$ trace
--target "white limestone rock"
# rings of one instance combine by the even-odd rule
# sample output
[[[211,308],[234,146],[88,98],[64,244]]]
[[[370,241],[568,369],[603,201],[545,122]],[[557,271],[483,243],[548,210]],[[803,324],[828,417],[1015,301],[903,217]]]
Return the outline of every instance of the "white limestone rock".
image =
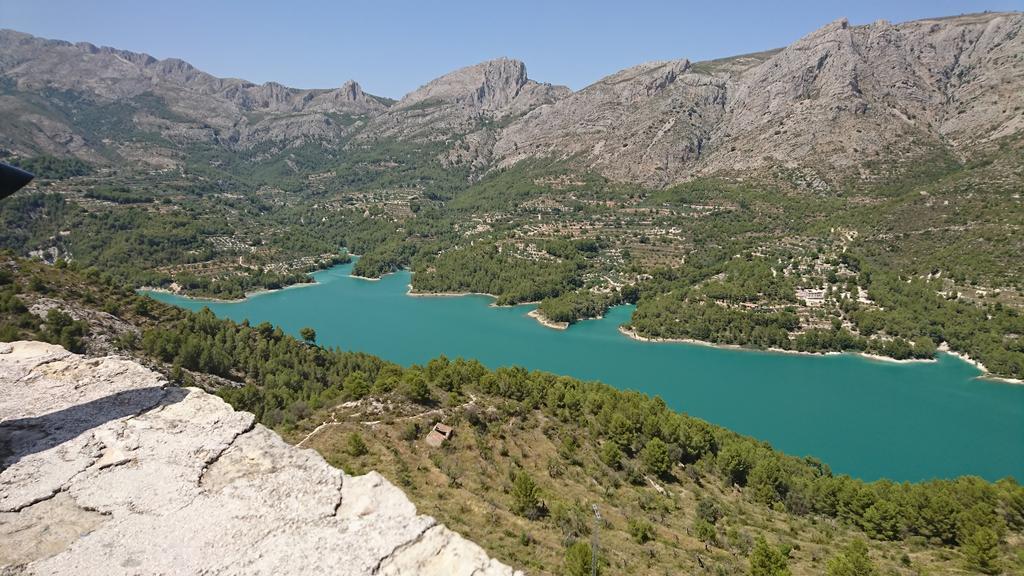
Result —
[[[112,357],[87,359],[46,343],[21,342],[0,346],[0,532],[0,572],[47,575],[130,574],[345,574],[445,574],[511,575],[519,573],[487,556],[480,547],[418,513],[402,491],[374,472],[353,478],[330,466],[314,451],[295,448],[247,414],[200,390],[169,387],[159,375],[127,359]]]

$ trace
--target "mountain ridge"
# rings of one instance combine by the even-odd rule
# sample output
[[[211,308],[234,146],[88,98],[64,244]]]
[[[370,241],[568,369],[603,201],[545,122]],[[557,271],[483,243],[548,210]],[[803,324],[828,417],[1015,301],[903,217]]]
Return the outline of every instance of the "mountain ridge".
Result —
[[[801,167],[825,174],[871,178],[907,169],[916,163],[946,156],[959,159],[1024,129],[1024,14],[1017,11],[925,19],[895,24],[882,21],[852,27],[846,19],[835,20],[783,48],[703,62],[684,59],[646,63],[615,72],[577,91],[529,79],[523,62],[502,57],[460,68],[434,79],[394,102],[365,93],[354,80],[332,89],[294,89],[271,81],[263,84],[212,76],[181,60],[36,37],[11,30],[0,31],[0,79],[5,82],[0,110],[16,121],[0,133],[0,145],[19,156],[41,153],[76,156],[94,162],[113,157],[140,159],[144,164],[171,165],[189,161],[195,146],[213,146],[230,154],[261,149],[260,158],[312,145],[328,159],[391,141],[435,145],[434,159],[447,167],[465,167],[473,178],[532,159],[553,158],[616,180],[664,187],[696,176]],[[118,132],[98,130],[74,117],[110,104],[126,115]],[[161,139],[162,149],[137,145],[155,136]]]

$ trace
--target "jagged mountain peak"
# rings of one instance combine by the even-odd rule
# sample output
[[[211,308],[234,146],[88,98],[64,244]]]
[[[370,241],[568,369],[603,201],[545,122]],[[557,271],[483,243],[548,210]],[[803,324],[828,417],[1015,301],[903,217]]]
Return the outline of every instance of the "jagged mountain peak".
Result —
[[[507,58],[498,58],[458,69],[431,81],[405,96],[397,106],[401,108],[412,107],[427,101],[442,101],[468,105],[482,109],[497,109],[505,107],[531,87],[542,85],[528,78],[526,66],[522,61]],[[569,89],[559,88],[565,92]]]

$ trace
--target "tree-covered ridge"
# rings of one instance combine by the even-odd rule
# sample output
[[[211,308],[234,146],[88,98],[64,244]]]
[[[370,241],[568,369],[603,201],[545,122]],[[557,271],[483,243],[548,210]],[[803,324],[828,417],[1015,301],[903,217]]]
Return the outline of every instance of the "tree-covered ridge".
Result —
[[[72,157],[57,157],[49,155],[41,155],[18,160],[15,165],[23,170],[30,172],[37,178],[56,180],[79,176],[85,176],[93,170],[90,165],[80,159]]]
[[[136,286],[174,287],[188,294],[240,299],[248,290],[275,288],[308,281],[307,272],[349,260],[338,233],[325,234],[326,222],[304,221],[306,211],[278,205],[260,194],[249,196],[229,192],[224,185],[178,175],[140,175],[128,171],[123,174],[106,174],[70,179],[40,179],[37,190],[22,191],[0,204],[0,221],[8,232],[0,241],[0,246],[23,254],[38,246],[46,261],[70,261],[83,268],[98,267],[121,282]]]
[[[582,283],[579,275],[581,263],[572,259],[533,259],[524,257],[520,248],[510,245],[481,244],[448,251],[418,268],[413,277],[413,289],[424,292],[475,292],[496,295],[498,305],[537,301],[560,294],[577,287]]]

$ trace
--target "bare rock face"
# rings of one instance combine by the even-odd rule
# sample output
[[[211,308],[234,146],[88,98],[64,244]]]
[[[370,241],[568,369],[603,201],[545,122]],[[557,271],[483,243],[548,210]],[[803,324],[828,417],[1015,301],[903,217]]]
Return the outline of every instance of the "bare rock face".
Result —
[[[474,160],[489,153],[489,148],[493,141],[493,130],[483,127],[482,122],[520,116],[538,107],[555,102],[571,93],[567,87],[539,83],[528,78],[525,65],[519,61],[507,59],[496,59],[456,70],[432,81],[407,95],[384,113],[374,117],[360,135],[360,140],[365,142],[383,138],[417,141],[448,141],[454,136],[460,136],[473,148],[467,158]],[[449,154],[449,161],[458,161],[458,150],[453,149]],[[481,141],[487,142],[485,146],[477,145]]]
[[[240,79],[216,77],[197,69],[187,62],[173,58],[158,60],[149,55],[82,43],[74,44],[56,40],[49,40],[10,30],[0,30],[0,74],[12,81],[19,90],[46,88],[83,92],[110,101],[126,100],[148,93],[161,96],[181,114],[218,113],[227,116],[240,111],[283,112],[294,113],[311,109],[336,112],[369,112],[384,109],[384,104],[364,93],[357,83],[350,80],[337,89],[304,90],[287,87],[275,82],[256,84]],[[199,105],[198,109],[173,104],[189,102]]]
[[[49,574],[421,574],[510,575],[518,573],[490,558],[479,547],[420,514],[400,490],[375,473],[353,478],[330,466],[313,451],[294,448],[246,414],[199,390],[169,387],[159,375],[130,360],[114,357],[88,359],[38,341],[0,344],[0,540],[0,573]]]
[[[346,127],[333,122],[327,114],[361,116],[376,114],[387,107],[381,100],[364,93],[358,84],[350,80],[337,89],[295,89],[273,82],[257,84],[238,79],[214,77],[179,59],[156,60],[152,56],[84,43],[77,44],[40,38],[9,30],[0,30],[0,75],[10,93],[0,99],[0,114],[16,119],[16,125],[0,132],[0,143],[17,150],[70,154],[89,160],[101,160],[95,149],[100,135],[85,133],[68,115],[69,98],[72,111],[84,106],[113,109],[119,112],[133,111],[130,121],[136,131],[156,133],[179,145],[201,142],[245,149],[262,142],[287,142],[291,147],[312,141],[333,145],[345,136]]]
[[[779,165],[855,171],[871,163],[905,165],[943,153],[963,157],[994,139],[1020,133],[1024,122],[1024,13],[988,13],[894,24],[882,21],[853,27],[845,19],[831,23],[781,50],[708,62],[649,63],[621,71],[552,104],[539,108],[499,132],[492,154],[497,164],[504,167],[533,156],[578,157],[581,164],[616,179],[664,185],[695,175],[752,170]]]
[[[651,62],[618,72],[551,105],[538,108],[504,130],[496,142],[494,156],[507,166],[527,158],[539,156],[566,158],[581,155],[589,166],[615,179],[664,183],[676,174],[674,168],[699,159],[710,132],[724,115],[729,79],[690,72],[691,63],[685,60],[665,62]]]
[[[846,20],[837,21],[799,40],[741,78],[723,122],[711,138],[730,147],[716,146],[702,168],[714,170],[756,167],[767,162],[786,163],[808,162],[840,168],[877,160],[885,162],[915,161],[937,151],[961,155],[992,138],[1018,132],[1024,121],[1024,61],[1019,57],[1024,51],[1024,14],[982,14],[945,19],[924,20],[895,25],[882,21],[864,26],[850,26]]]
[[[542,103],[548,103],[569,92],[567,88],[538,83],[528,78],[525,65],[520,61],[502,58],[459,69],[434,80],[405,96],[397,105],[397,109],[413,107],[427,101],[445,102],[468,105],[475,108],[510,113],[526,110]]]

